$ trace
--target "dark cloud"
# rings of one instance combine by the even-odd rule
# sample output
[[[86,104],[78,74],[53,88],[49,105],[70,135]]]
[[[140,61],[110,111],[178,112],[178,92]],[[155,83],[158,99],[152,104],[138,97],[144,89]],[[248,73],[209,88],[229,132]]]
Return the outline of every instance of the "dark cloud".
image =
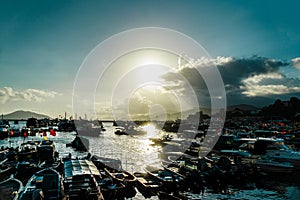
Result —
[[[186,65],[180,68],[179,73],[169,73],[161,77],[170,83],[174,82],[174,87],[170,89],[178,90],[181,86],[184,95],[188,95],[188,91],[187,86],[191,86],[198,96],[199,102],[201,104],[209,104],[210,95],[207,88],[207,85],[199,72],[200,71],[209,67],[217,67],[221,75],[225,87],[228,105],[229,104],[250,103],[255,105],[255,102],[261,102],[262,104],[272,102],[274,98],[284,97],[290,98],[290,95],[299,96],[300,94],[300,79],[286,77],[281,70],[282,67],[291,67],[291,62],[283,61],[257,56],[246,58],[219,57],[214,59],[199,59],[192,65]],[[206,79],[211,77],[205,77]]]
[[[261,57],[253,56],[255,57],[248,58],[232,59],[232,61],[230,62],[218,65],[217,66],[222,76],[224,83],[224,85],[229,85],[234,87],[240,85],[241,81],[247,77],[256,75],[269,73],[274,72],[278,72],[280,68],[280,67],[287,66],[289,63],[272,59]]]

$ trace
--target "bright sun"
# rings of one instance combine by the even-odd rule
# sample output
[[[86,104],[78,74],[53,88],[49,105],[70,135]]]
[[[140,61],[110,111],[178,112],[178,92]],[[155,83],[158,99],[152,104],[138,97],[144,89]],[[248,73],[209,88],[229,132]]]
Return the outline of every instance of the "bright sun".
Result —
[[[152,124],[148,124],[141,127],[147,134],[147,137],[151,137],[155,135],[156,135],[157,131],[158,131],[154,125]]]

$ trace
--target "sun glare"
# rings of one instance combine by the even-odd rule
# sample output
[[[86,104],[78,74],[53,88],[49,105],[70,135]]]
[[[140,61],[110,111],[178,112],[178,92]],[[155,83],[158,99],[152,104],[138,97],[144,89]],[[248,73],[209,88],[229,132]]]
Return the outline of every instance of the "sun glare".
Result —
[[[142,58],[139,62],[139,65],[143,66],[144,65],[158,65],[162,63],[161,61],[156,58],[150,57],[146,57]]]
[[[153,124],[148,124],[141,127],[147,134],[147,137],[150,137],[155,136],[158,130],[156,128]]]

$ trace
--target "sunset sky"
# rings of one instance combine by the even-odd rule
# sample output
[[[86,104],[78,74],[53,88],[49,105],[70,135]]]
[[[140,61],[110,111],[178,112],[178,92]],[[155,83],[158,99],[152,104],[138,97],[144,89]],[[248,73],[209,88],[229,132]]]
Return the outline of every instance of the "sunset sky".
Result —
[[[172,0],[158,1],[125,1],[121,0],[103,1],[62,1],[56,0],[46,1],[20,1],[0,0],[0,113],[4,114],[17,110],[29,110],[55,117],[67,113],[72,114],[72,96],[75,79],[79,69],[85,59],[97,45],[114,35],[130,29],[146,27],[160,27],[174,30],[189,36],[203,46],[210,56],[206,59],[195,58],[199,65],[213,65],[218,67],[224,83],[228,105],[244,103],[259,106],[263,106],[272,103],[277,99],[287,100],[292,96],[300,97],[300,25],[299,9],[300,3],[296,1],[217,1],[212,0],[206,1],[191,0],[187,1]],[[138,108],[130,107],[132,114],[141,115],[149,110],[149,105],[162,105],[162,109],[172,112],[176,112],[179,104],[177,101],[166,103],[163,99],[172,99],[169,95],[177,93],[184,95],[185,85],[177,81],[177,76],[181,75],[186,78],[197,95],[203,87],[191,67],[183,67],[175,71],[156,65],[146,69],[144,64],[144,71],[135,71],[131,73],[129,68],[132,64],[128,58],[118,58],[111,66],[111,71],[107,71],[107,78],[103,77],[99,83],[105,86],[96,91],[95,100],[96,111],[101,114],[100,118],[110,117],[111,94],[119,80],[126,80],[137,81],[136,77],[140,78],[146,74],[152,74],[154,82],[159,79],[170,84],[168,88],[174,92],[168,94],[158,87],[133,88],[137,91],[129,102]],[[152,54],[167,59],[170,65],[177,65],[177,56],[157,52]],[[128,55],[135,59],[143,55]],[[124,69],[117,68],[124,63]],[[122,101],[117,106],[121,109]],[[157,78],[153,74],[155,70]]]

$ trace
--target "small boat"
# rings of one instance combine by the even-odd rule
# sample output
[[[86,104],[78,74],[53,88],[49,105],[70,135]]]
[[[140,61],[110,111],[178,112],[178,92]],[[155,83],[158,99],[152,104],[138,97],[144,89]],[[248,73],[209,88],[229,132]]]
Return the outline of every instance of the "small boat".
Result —
[[[121,183],[125,185],[126,189],[126,193],[124,193],[124,197],[129,198],[135,197],[136,193],[135,187],[136,183],[136,177],[132,174],[127,171],[123,170],[119,170],[109,167],[105,167],[104,170],[113,180],[113,181],[117,183]]]
[[[177,197],[173,194],[172,193],[168,193],[161,191],[159,191],[158,194],[158,198],[161,200],[182,200],[182,198],[178,197]]]
[[[281,162],[288,162],[292,164],[295,168],[300,169],[300,152],[295,151],[291,149],[285,144],[283,139],[269,138],[257,138],[254,144],[253,154],[256,155],[265,155],[274,160]]]
[[[44,140],[37,146],[38,156],[39,160],[43,161],[48,160],[54,161],[55,157],[55,146],[53,141],[51,140]]]
[[[7,157],[8,152],[9,154],[9,149],[7,148],[4,149],[3,147],[0,151],[0,164],[1,164],[7,160],[8,158]]]
[[[38,156],[37,146],[41,144],[41,141],[27,141],[29,142],[22,143],[17,152],[15,152],[14,159],[19,160],[17,161],[22,161],[35,160],[39,157]]]
[[[12,177],[2,182],[0,182],[0,199],[11,200],[17,200],[19,197],[19,195],[23,188],[23,186],[22,182],[17,179],[16,179]]]
[[[164,160],[161,164],[162,167],[166,170],[176,175],[177,176],[183,178],[181,179],[185,179],[185,177],[182,173],[182,168],[178,163],[174,163],[164,162]]]
[[[115,133],[117,135],[128,135],[128,134],[125,130],[125,129],[121,127],[117,127],[119,128],[116,128]]]
[[[176,174],[162,168],[155,167],[151,166],[146,166],[145,168],[145,172],[152,178],[153,178],[162,183],[162,189],[168,192],[176,191],[178,188],[176,187],[180,186],[181,183],[184,179],[180,176],[176,175]]]
[[[88,151],[89,147],[89,140],[87,138],[77,135],[71,143],[67,144],[66,143],[66,147],[70,147],[74,148],[78,151]]]
[[[126,185],[130,185],[134,186],[135,185],[136,177],[132,174],[122,169],[121,162],[119,159],[115,159],[103,157],[96,156],[94,155],[91,159],[93,163],[94,163],[98,170],[104,170],[108,174],[114,179],[117,181],[122,182],[126,182]]]
[[[63,171],[63,163],[61,159],[57,159],[59,160],[51,161],[47,160],[38,164],[38,167],[41,169],[49,168],[53,168],[54,169],[60,173],[64,172]]]
[[[95,176],[101,176],[98,170],[95,165],[91,161],[87,160],[79,160],[68,160],[64,162],[64,175],[63,179],[64,195],[66,200],[85,199],[102,200],[103,196],[100,187],[95,178]]]
[[[84,120],[76,120],[74,121],[75,125],[77,134],[81,136],[97,137],[101,134],[102,128],[103,127],[99,124],[100,125],[95,125],[100,122],[95,122],[95,123],[90,121]]]
[[[12,175],[10,174],[14,174],[16,170],[16,164],[18,163],[9,161],[5,160],[7,161],[1,163],[0,168],[0,182],[5,180],[9,178]]]
[[[3,139],[8,137],[9,133],[9,126],[7,125],[0,125],[0,139]]]
[[[258,159],[255,161],[255,165],[257,166],[260,171],[267,173],[291,173],[294,171],[294,167],[291,163],[287,162],[279,162],[275,160],[264,158],[262,159]]]
[[[16,127],[12,127],[11,129],[10,127],[9,136],[10,137],[18,137],[22,134],[21,133],[20,129]]]
[[[99,170],[100,174],[100,176],[94,175],[95,179],[99,186],[100,186],[102,195],[103,195],[104,199],[124,199],[125,193],[126,195],[127,190],[126,186],[122,183],[120,182],[116,182],[103,170]]]
[[[95,165],[98,169],[103,169],[107,167],[113,168],[114,169],[121,170],[122,168],[122,163],[120,159],[109,158],[107,157],[102,157],[95,155],[94,154],[91,158],[91,160]]]
[[[172,135],[167,134],[161,137],[155,137],[149,138],[153,143],[155,145],[162,145],[162,146],[166,145],[166,142],[170,142],[173,138]]]
[[[41,195],[42,196],[46,199],[62,199],[61,190],[61,177],[59,173],[55,170],[51,168],[46,168],[34,174],[29,180],[20,196],[19,200],[29,200],[33,199],[33,196],[37,196]]]
[[[18,162],[15,167],[16,169],[15,177],[25,184],[26,184],[31,177],[37,172],[41,170],[40,166],[39,168],[39,163],[35,163],[26,161],[27,162],[23,161],[22,162]]]
[[[158,191],[159,191],[162,185],[161,182],[157,181],[156,179],[152,178],[146,173],[139,172],[135,172],[134,175],[135,176],[137,180],[136,187],[141,194],[146,198],[151,198],[152,196],[156,196]]]

